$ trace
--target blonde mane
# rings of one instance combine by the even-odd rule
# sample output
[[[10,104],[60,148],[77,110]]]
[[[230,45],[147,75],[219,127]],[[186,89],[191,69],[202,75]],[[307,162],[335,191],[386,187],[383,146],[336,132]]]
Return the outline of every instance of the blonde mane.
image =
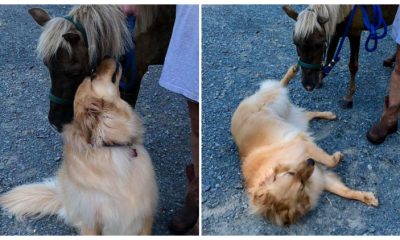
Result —
[[[324,27],[328,41],[334,34],[336,30],[336,25],[344,21],[349,14],[352,8],[352,5],[310,5],[308,8],[299,13],[295,26],[294,34],[294,38],[300,40],[304,39],[314,32],[316,29],[320,31],[322,30],[322,27],[318,21],[318,16],[320,16],[329,19],[324,25]]]
[[[133,46],[132,36],[127,27],[126,18],[118,6],[104,5],[81,5],[73,8],[69,14],[73,18],[75,22],[79,22],[84,28],[87,33],[89,61],[90,66],[95,66],[99,58],[102,59],[106,56],[110,56],[118,58]],[[46,61],[52,58],[60,47],[65,49],[70,55],[72,51],[71,45],[61,36],[68,32],[72,32],[80,34],[71,22],[61,17],[55,17],[48,21],[45,25],[38,42],[37,51],[39,56]]]

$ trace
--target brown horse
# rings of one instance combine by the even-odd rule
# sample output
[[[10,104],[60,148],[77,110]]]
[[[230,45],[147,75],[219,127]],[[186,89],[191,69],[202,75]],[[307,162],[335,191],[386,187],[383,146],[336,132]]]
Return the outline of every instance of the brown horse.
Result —
[[[136,17],[135,30],[133,34],[128,31],[126,17],[118,6],[104,5],[81,5],[73,8],[66,17],[50,17],[47,12],[39,8],[30,8],[29,13],[38,24],[43,27],[43,31],[39,39],[37,49],[38,54],[43,60],[48,69],[51,78],[50,105],[48,117],[50,124],[60,132],[64,124],[71,122],[73,115],[73,101],[76,90],[85,77],[91,74],[105,57],[121,58],[130,48],[135,47],[137,71],[133,87],[127,90],[121,89],[121,97],[134,108],[138,94],[141,80],[150,64],[163,64],[171,35],[175,18],[175,5],[148,5],[138,6],[140,15]]]
[[[336,51],[339,40],[342,36],[351,11],[353,7],[352,5],[311,5],[306,9],[298,13],[286,4],[283,8],[287,15],[296,21],[293,40],[300,60],[309,63],[310,68],[302,66],[302,83],[304,88],[309,91],[322,86],[322,79],[324,75],[320,67],[313,66],[321,66],[326,53],[326,65],[331,61]],[[352,108],[353,102],[353,97],[356,88],[355,83],[355,77],[358,70],[358,58],[362,31],[365,30],[361,9],[357,8],[353,21],[347,36],[350,43],[350,58],[348,67],[351,75],[347,94],[340,102],[341,108]],[[381,5],[384,20],[388,25],[392,24],[398,5]],[[372,18],[372,6],[367,6],[369,17]]]

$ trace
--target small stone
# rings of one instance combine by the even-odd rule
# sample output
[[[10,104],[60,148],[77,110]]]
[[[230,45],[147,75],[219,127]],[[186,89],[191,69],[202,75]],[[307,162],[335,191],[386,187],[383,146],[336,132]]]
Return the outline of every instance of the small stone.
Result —
[[[369,163],[367,166],[368,170],[370,170],[371,172],[372,168],[372,167]]]

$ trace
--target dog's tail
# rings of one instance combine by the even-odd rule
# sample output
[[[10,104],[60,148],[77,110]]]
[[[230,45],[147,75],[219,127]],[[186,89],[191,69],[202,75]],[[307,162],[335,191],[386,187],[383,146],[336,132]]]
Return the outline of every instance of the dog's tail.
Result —
[[[288,70],[284,77],[283,77],[281,81],[280,81],[283,86],[287,86],[290,80],[295,76],[298,71],[298,65],[296,64],[297,65],[292,65]]]
[[[0,195],[0,206],[4,209],[13,214],[18,218],[16,219],[21,219],[27,216],[31,216],[40,217],[44,215],[52,215],[57,214],[61,210],[62,206],[60,199],[58,195],[57,185],[57,181],[53,178],[52,180],[40,183],[30,184],[19,186],[4,194]]]

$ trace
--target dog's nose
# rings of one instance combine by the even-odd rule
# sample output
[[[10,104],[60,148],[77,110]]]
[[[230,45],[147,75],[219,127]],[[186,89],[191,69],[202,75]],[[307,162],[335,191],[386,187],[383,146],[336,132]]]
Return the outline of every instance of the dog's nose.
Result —
[[[312,159],[307,159],[307,165],[312,166],[316,165],[315,164],[315,161]]]

